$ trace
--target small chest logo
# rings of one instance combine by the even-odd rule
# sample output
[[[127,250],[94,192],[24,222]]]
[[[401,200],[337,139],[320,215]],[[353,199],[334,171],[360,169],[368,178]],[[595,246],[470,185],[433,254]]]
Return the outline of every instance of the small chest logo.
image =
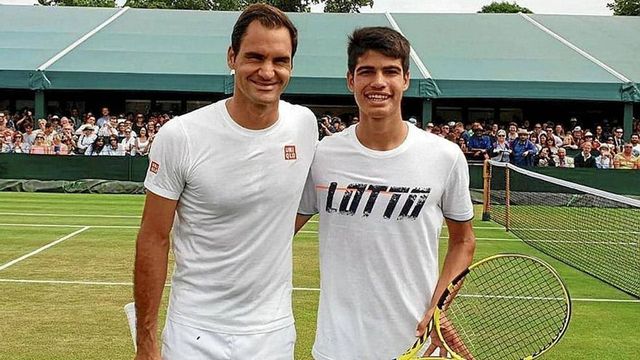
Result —
[[[287,145],[285,146],[284,147],[284,156],[285,160],[296,160],[297,158],[295,145]]]
[[[150,165],[150,171],[153,173],[157,174],[159,170],[159,164],[157,162],[153,161],[152,161]]]

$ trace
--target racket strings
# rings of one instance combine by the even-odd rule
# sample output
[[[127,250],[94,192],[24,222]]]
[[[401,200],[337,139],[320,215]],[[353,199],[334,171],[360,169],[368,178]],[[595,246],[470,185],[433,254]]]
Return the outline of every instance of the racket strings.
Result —
[[[491,359],[519,359],[538,353],[553,343],[564,327],[564,319],[569,315],[563,286],[549,269],[543,265],[523,257],[499,257],[478,265],[465,277],[463,285],[459,283],[446,301],[441,316],[441,322],[450,328],[442,327],[443,337],[452,350],[460,355],[472,354],[475,360]]]

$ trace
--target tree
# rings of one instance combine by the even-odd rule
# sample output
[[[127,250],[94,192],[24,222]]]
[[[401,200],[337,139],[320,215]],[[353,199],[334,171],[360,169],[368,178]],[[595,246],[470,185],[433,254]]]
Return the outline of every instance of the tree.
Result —
[[[90,7],[116,7],[116,0],[38,0],[39,4],[47,6],[67,6]]]
[[[492,2],[491,4],[483,6],[480,12],[478,13],[533,13],[529,8],[519,6],[515,2],[511,3],[504,1],[506,2]]]
[[[364,6],[372,7],[374,2],[373,0],[326,0],[324,10],[325,13],[360,13],[359,9]]]
[[[359,12],[359,8],[363,6],[373,6],[373,0],[127,0],[125,6],[137,8],[183,9],[206,10],[233,10],[238,11],[242,10],[247,6],[254,3],[263,2],[268,3],[286,12],[310,12],[310,5],[324,3],[325,5],[324,12]]]
[[[608,2],[607,7],[613,11],[615,15],[636,16],[640,16],[640,0],[614,0],[613,4]]]

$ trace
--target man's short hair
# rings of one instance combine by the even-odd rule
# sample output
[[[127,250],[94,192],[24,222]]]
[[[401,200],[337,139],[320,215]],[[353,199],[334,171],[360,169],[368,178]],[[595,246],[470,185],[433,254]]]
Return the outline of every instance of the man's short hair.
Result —
[[[401,60],[403,71],[405,74],[409,71],[410,57],[410,43],[402,34],[388,27],[367,27],[356,29],[349,38],[348,51],[348,72],[353,73],[357,64],[358,59],[370,50],[378,52],[385,56],[392,58]]]
[[[248,26],[254,21],[258,21],[263,26],[270,29],[275,29],[283,27],[289,31],[291,40],[292,50],[292,60],[297,50],[297,29],[285,13],[277,8],[270,5],[260,3],[256,3],[249,6],[241,13],[234,26],[231,37],[231,46],[235,55],[239,53],[242,40],[246,33]]]

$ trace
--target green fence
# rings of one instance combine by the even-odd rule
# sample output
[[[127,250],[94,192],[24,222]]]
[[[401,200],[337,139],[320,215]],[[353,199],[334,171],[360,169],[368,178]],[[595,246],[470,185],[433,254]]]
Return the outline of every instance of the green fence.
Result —
[[[143,183],[148,165],[148,157],[74,156],[69,156],[10,154],[0,154],[0,179],[23,180],[37,180],[41,182],[32,182],[30,186],[40,189],[43,181],[58,181],[62,180],[75,182],[79,189],[87,186],[96,187],[95,183],[79,185],[78,180],[92,179]],[[559,168],[533,168],[533,170],[543,174],[618,194],[640,196],[640,170],[565,169]],[[475,189],[483,189],[482,164],[470,164],[470,188]],[[18,186],[12,182],[11,186],[0,187],[7,190],[26,191],[32,187]],[[67,187],[71,186],[66,182]]]
[[[148,164],[148,157],[114,156],[67,156],[12,154],[0,154],[0,179],[60,180],[94,179],[143,182]]]

